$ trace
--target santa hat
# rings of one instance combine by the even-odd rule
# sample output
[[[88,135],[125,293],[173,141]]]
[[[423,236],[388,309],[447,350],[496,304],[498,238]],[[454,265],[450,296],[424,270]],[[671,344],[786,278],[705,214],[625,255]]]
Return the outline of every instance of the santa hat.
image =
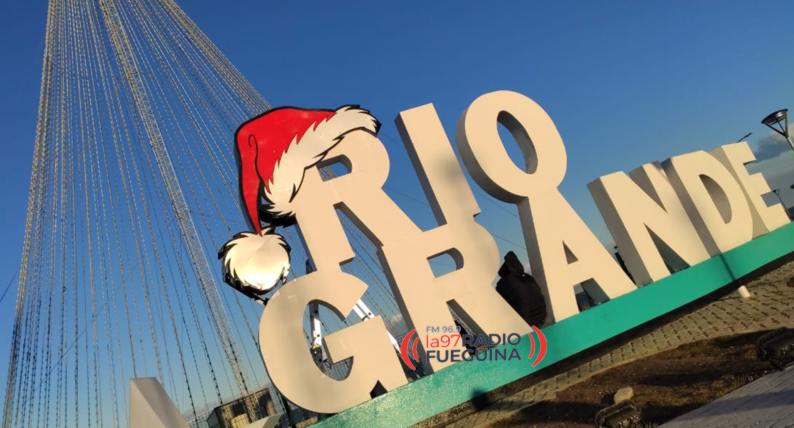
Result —
[[[236,142],[240,176],[240,191],[246,215],[256,233],[240,233],[221,247],[219,256],[223,261],[225,281],[246,294],[262,294],[286,279],[289,269],[289,247],[280,235],[274,232],[274,226],[287,226],[294,223],[293,201],[300,189],[306,169],[314,166],[323,160],[328,151],[340,142],[346,134],[358,130],[377,133],[380,124],[368,111],[357,106],[344,106],[334,110],[314,110],[285,107],[270,110],[250,120],[239,127],[236,134]]]

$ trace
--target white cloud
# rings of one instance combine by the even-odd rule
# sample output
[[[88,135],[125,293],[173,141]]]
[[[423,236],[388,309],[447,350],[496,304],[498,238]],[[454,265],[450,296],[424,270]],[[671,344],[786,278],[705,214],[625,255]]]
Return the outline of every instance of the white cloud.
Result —
[[[758,161],[776,158],[792,150],[790,146],[783,136],[775,132],[770,131],[768,135],[760,140],[756,144],[755,153]],[[789,134],[794,136],[794,124],[789,127]]]

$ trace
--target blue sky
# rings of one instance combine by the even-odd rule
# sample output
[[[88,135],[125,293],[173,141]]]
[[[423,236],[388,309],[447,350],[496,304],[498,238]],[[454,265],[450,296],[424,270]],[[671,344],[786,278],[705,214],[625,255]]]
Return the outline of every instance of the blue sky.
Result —
[[[221,9],[209,2],[193,2],[182,6],[272,103],[326,107],[355,102],[372,109],[386,125],[383,131],[393,159],[392,183],[413,180],[391,121],[399,111],[432,101],[452,139],[459,115],[477,95],[500,88],[520,91],[539,102],[556,122],[568,149],[569,169],[562,190],[603,238],[603,230],[585,184],[597,176],[693,150],[731,142],[751,131],[760,139],[769,135],[758,120],[772,110],[791,104],[794,83],[791,79],[794,63],[784,48],[792,36],[782,17],[794,16],[792,5],[768,3],[754,5],[740,2],[677,2],[672,8],[668,2],[555,2],[554,6],[531,2],[480,3],[404,2],[389,4],[370,2],[324,2],[307,6],[281,4],[262,7],[256,2],[235,2],[235,6]]]
[[[230,5],[206,0],[194,0],[179,3],[270,103],[322,108],[356,102],[370,109],[384,122],[383,135],[393,161],[390,187],[416,192],[415,178],[395,133],[393,119],[399,111],[432,101],[452,140],[458,116],[476,96],[499,88],[522,92],[540,103],[554,119],[568,149],[568,173],[561,190],[603,240],[606,236],[585,184],[598,176],[689,151],[730,143],[752,131],[751,141],[768,157],[772,185],[787,188],[794,178],[783,170],[794,163],[794,157],[758,121],[777,107],[794,107],[794,60],[790,54],[794,2],[660,2],[555,2],[551,6],[534,2],[319,2],[315,3],[238,1]],[[19,263],[38,97],[46,2],[5,2],[0,13],[0,127],[4,137],[0,149],[0,182],[4,188],[3,208],[0,212],[0,288],[13,276]],[[0,305],[0,380],[4,378],[14,287]],[[794,205],[794,193],[787,189],[782,196]],[[496,224],[498,216],[489,216],[482,221]],[[504,225],[499,233],[512,233]]]

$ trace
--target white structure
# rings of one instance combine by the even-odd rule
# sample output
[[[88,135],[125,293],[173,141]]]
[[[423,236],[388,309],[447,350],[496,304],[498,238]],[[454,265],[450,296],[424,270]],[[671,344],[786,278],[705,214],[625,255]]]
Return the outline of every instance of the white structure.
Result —
[[[156,378],[132,378],[130,382],[129,403],[129,428],[188,428],[188,424]]]

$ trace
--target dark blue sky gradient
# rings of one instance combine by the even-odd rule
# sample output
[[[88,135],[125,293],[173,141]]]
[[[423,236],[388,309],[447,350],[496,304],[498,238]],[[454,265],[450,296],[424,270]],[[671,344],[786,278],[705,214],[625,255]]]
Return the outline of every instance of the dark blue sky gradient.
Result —
[[[773,109],[794,105],[794,60],[791,53],[794,12],[793,2],[685,1],[541,2],[418,2],[282,2],[193,0],[179,3],[252,83],[271,103],[326,108],[354,102],[371,109],[384,123],[383,136],[393,160],[389,188],[412,194],[417,191],[416,181],[395,131],[393,119],[400,110],[433,102],[451,139],[460,114],[476,96],[496,89],[510,89],[526,94],[542,105],[555,121],[568,149],[568,172],[561,190],[601,238],[608,241],[585,184],[598,176],[678,154],[732,142],[752,130],[754,144],[778,145],[758,121]],[[0,222],[0,287],[4,287],[19,265],[38,97],[46,2],[5,1],[0,12],[0,131],[0,182],[4,191]],[[4,385],[8,338],[15,294],[13,287],[0,306],[0,385]],[[785,169],[794,163],[794,154],[773,148],[769,177],[774,187],[788,186],[794,179]],[[483,222],[513,241],[522,239],[513,229],[498,225],[498,216],[483,217]],[[394,195],[407,211],[414,210],[406,196]],[[415,214],[419,223],[429,227],[425,215]],[[783,196],[794,205],[794,193],[788,190]],[[480,196],[483,210],[494,210]]]

